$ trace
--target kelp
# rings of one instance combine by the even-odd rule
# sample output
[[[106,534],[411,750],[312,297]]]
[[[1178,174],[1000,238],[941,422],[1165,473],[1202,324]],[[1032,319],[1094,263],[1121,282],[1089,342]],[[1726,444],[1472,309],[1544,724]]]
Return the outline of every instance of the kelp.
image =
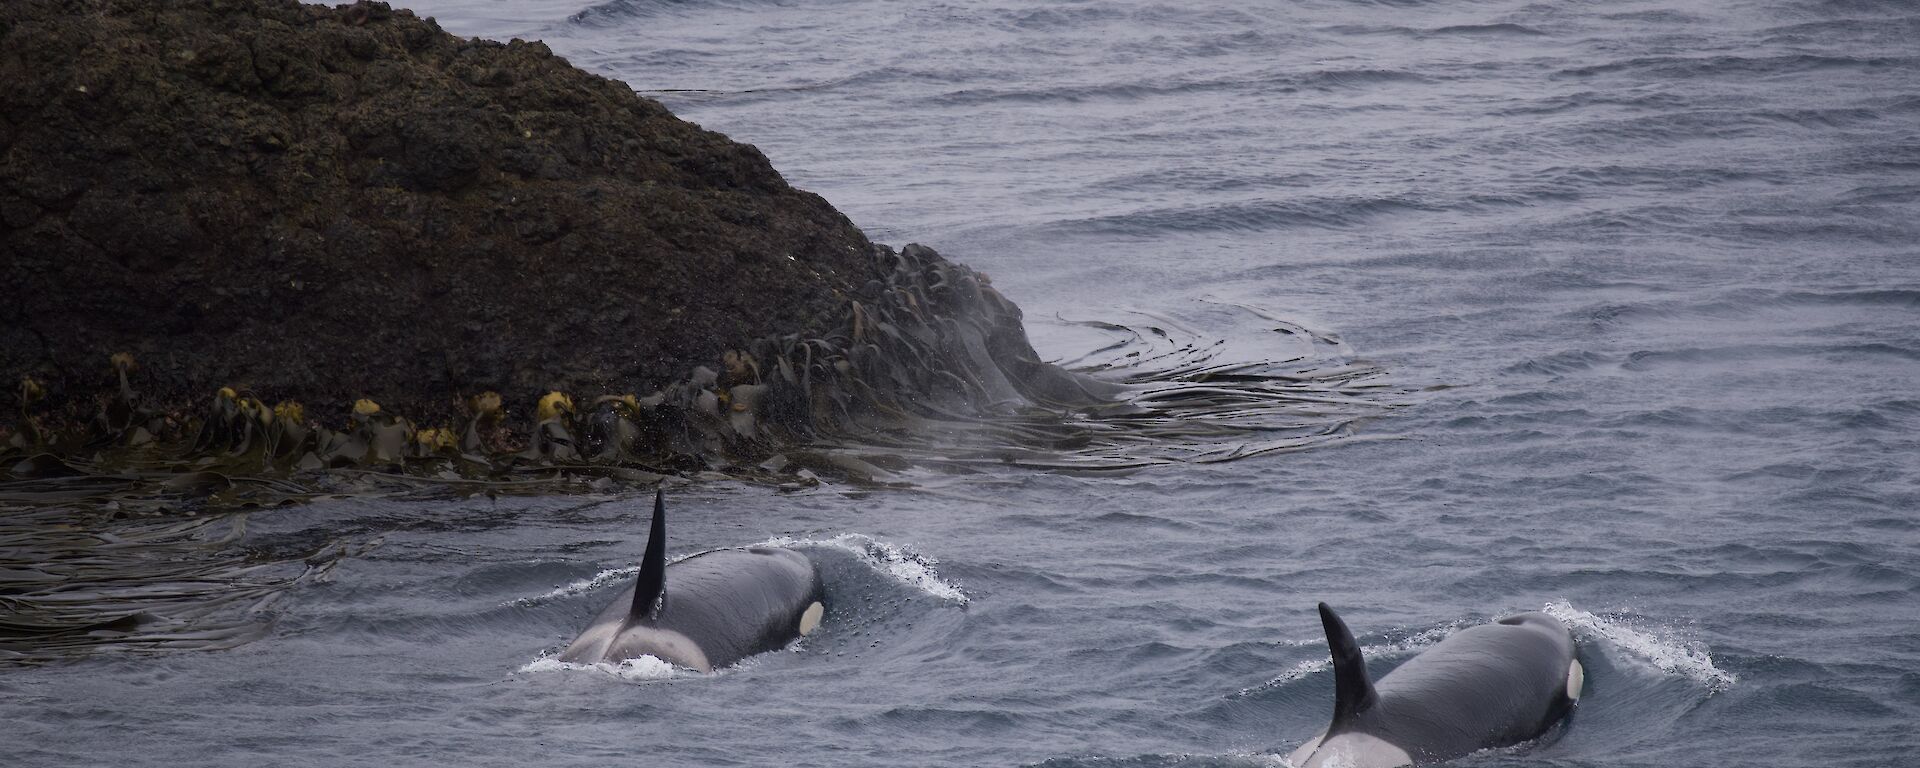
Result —
[[[330,470],[355,470],[473,490],[528,488],[589,478],[651,482],[669,474],[711,472],[774,484],[809,484],[824,475],[856,484],[892,484],[910,466],[962,471],[974,464],[1118,471],[1174,463],[1214,463],[1319,445],[1350,436],[1352,423],[1393,404],[1376,368],[1314,354],[1284,359],[1219,359],[1219,342],[1161,315],[1143,315],[1144,323],[1083,322],[1116,335],[1115,342],[1063,366],[1043,360],[1027,339],[1019,310],[982,276],[917,245],[896,251],[876,245],[875,301],[848,300],[845,321],[833,335],[757,338],[652,394],[605,394],[580,401],[558,391],[541,398],[530,420],[512,420],[499,393],[468,396],[461,421],[428,427],[360,398],[343,424],[320,424],[291,398],[271,405],[251,393],[224,387],[194,414],[146,405],[134,387],[138,366],[127,354],[110,357],[119,384],[84,430],[46,431],[32,415],[39,384],[21,381],[17,425],[0,460],[15,479],[92,476],[99,482],[38,491],[68,500],[146,478],[196,472],[288,480]],[[1330,342],[1252,307],[1241,307],[1287,335]]]
[[[1091,471],[1126,470],[1179,462],[1217,462],[1304,448],[1349,436],[1351,422],[1386,407],[1378,369],[1316,359],[1233,361],[1216,359],[1217,345],[1166,317],[1148,316],[1145,324],[1087,323],[1121,335],[1114,344],[1065,367],[1042,359],[1028,341],[1020,309],[996,291],[984,276],[914,244],[899,251],[876,246],[868,301],[849,300],[841,328],[822,336],[789,335],[752,340],[651,394],[606,393],[585,401],[557,391],[540,398],[530,421],[512,419],[499,393],[477,392],[464,402],[462,422],[427,426],[360,399],[343,425],[316,424],[297,401],[267,402],[246,391],[223,387],[194,416],[144,405],[135,387],[137,364],[124,354],[110,360],[120,382],[83,433],[54,434],[38,426],[31,411],[36,383],[22,382],[19,423],[1,460],[15,478],[85,475],[126,479],[208,470],[236,477],[297,479],[328,470],[356,470],[468,489],[517,488],[597,478],[640,481],[708,472],[779,485],[810,484],[824,476],[858,484],[893,484],[913,465],[957,472],[979,463]],[[70,485],[58,493],[74,494],[109,485]],[[1285,334],[1309,333],[1268,316]]]
[[[1139,314],[1139,322],[1081,321],[1113,342],[1064,365],[1043,360],[1028,341],[1021,312],[983,276],[918,246],[873,250],[877,279],[863,294],[880,300],[849,300],[843,324],[832,334],[756,338],[651,394],[607,393],[587,399],[555,391],[537,399],[529,419],[515,419],[499,393],[476,392],[465,400],[458,423],[420,425],[369,400],[355,401],[344,423],[321,424],[293,399],[271,404],[244,389],[222,388],[196,411],[147,404],[138,391],[138,363],[123,354],[110,358],[118,383],[83,429],[45,429],[33,413],[37,383],[21,382],[17,424],[0,456],[0,661],[30,662],[108,648],[131,651],[227,648],[262,630],[266,606],[283,591],[326,574],[344,546],[290,560],[251,553],[220,527],[242,525],[250,511],[327,496],[497,495],[658,484],[673,477],[732,478],[790,489],[830,482],[862,487],[924,487],[937,478],[1011,466],[1050,471],[1125,472],[1172,464],[1224,462],[1309,448],[1352,437],[1352,424],[1392,407],[1398,397],[1375,367],[1353,362],[1340,344],[1250,307],[1239,307],[1307,348],[1291,358],[1245,360],[1223,355],[1223,343],[1163,315]]]

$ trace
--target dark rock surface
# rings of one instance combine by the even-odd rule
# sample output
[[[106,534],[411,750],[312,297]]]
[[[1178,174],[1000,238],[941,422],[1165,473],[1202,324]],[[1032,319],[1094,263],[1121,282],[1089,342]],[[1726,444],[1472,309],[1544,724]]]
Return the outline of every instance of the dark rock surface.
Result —
[[[84,419],[119,380],[107,356],[128,351],[139,364],[141,393],[155,403],[202,403],[223,385],[265,400],[300,399],[312,417],[340,416],[360,396],[422,419],[452,418],[465,396],[492,389],[524,404],[550,388],[589,393],[653,391],[759,337],[824,333],[847,325],[851,303],[882,291],[872,245],[822,198],[790,187],[757,150],[678,119],[623,84],[576,70],[539,43],[467,40],[379,2],[329,8],[281,0],[10,0],[0,5],[0,375],[10,383],[30,376],[45,388],[45,410]]]

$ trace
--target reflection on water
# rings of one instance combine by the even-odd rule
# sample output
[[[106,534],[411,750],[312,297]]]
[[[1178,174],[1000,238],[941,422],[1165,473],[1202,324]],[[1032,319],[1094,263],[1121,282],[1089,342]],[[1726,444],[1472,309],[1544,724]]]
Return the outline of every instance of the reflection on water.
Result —
[[[247,513],[228,513],[149,516],[126,512],[123,506],[110,502],[102,507],[0,505],[0,603],[7,611],[0,623],[0,663],[28,664],[76,658],[91,652],[140,653],[230,649],[268,634],[275,605],[296,587],[323,579],[350,547],[334,542],[310,552],[260,551],[244,544]]]

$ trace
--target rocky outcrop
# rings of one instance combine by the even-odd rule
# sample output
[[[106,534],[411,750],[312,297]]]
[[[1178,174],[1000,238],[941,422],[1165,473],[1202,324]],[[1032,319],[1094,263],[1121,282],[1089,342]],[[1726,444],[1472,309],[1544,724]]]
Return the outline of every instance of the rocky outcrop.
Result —
[[[872,279],[870,245],[856,228],[818,196],[791,188],[756,149],[682,121],[621,83],[576,70],[539,43],[467,40],[443,32],[430,20],[374,2],[329,9],[282,0],[16,0],[0,6],[0,281],[0,374],[35,377],[56,407],[112,384],[107,355],[125,351],[139,361],[145,388],[161,400],[199,400],[222,385],[304,400],[315,413],[339,413],[361,396],[426,416],[446,415],[460,398],[485,389],[529,397],[549,389],[617,391],[653,389],[757,336],[827,331]]]
[[[623,84],[578,71],[538,43],[467,40],[379,2],[329,8],[280,0],[16,0],[0,6],[0,278],[0,374],[20,385],[4,438],[16,454],[98,455],[104,449],[175,441],[192,453],[252,456],[271,466],[335,465],[441,456],[620,463],[670,455],[699,466],[715,455],[761,456],[768,441],[790,444],[931,418],[974,418],[1019,407],[1092,404],[1097,386],[1036,360],[1014,308],[979,276],[927,249],[877,247],[819,197],[790,187],[757,150],[680,120]]]

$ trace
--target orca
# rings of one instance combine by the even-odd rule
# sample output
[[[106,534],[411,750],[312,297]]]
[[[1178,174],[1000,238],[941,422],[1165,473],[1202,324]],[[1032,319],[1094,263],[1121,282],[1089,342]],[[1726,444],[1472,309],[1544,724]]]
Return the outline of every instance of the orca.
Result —
[[[760,546],[713,550],[691,556],[670,565],[666,564],[664,493],[657,491],[650,531],[636,583],[599,614],[557,657],[560,661],[580,664],[617,663],[647,655],[703,673],[723,668],[747,656],[776,649],[815,630],[824,614],[823,588],[815,566],[803,554],[786,549]]]
[[[1332,721],[1321,733],[1298,747],[1287,760],[1295,768],[1338,766],[1369,768],[1428,764],[1453,759],[1478,750],[1512,745],[1540,736],[1570,713],[1579,697],[1585,676],[1568,629],[1556,618],[1540,612],[1522,613],[1458,631],[1374,682],[1369,679],[1362,653],[1343,620],[1324,602],[1318,608],[1332,658],[1335,681],[1335,703]]]

